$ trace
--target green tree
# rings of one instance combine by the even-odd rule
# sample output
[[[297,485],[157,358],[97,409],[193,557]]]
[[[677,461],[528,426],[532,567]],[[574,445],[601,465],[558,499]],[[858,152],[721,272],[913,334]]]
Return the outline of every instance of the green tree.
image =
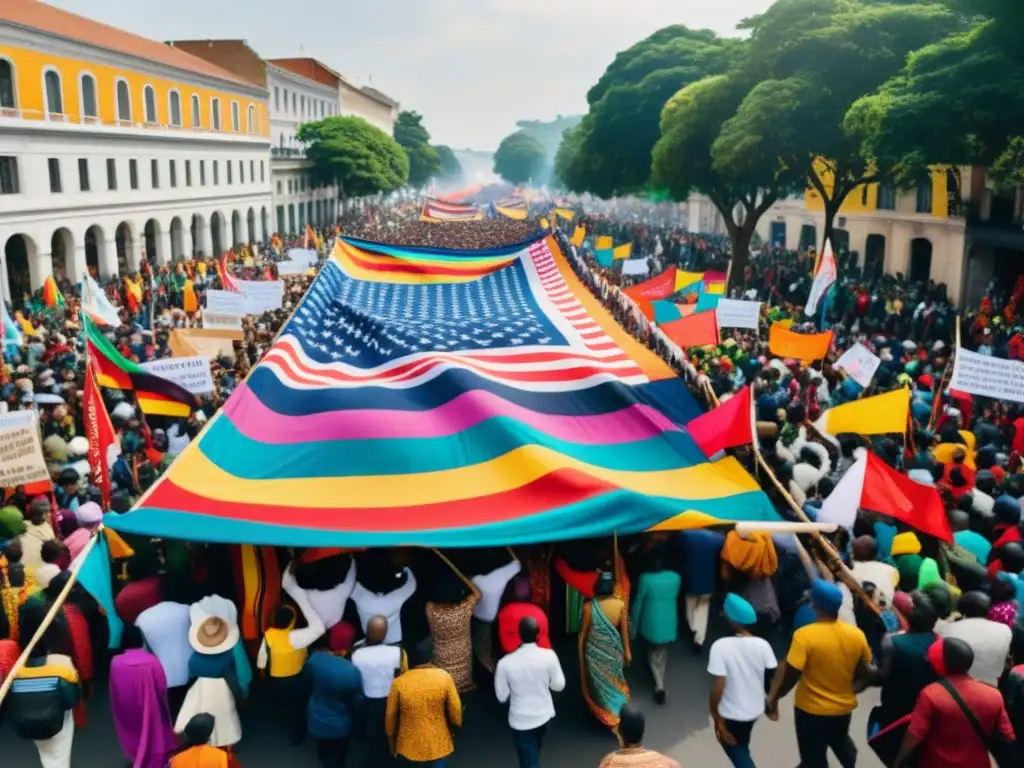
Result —
[[[846,128],[864,139],[865,154],[898,167],[907,177],[918,173],[929,162],[992,165],[995,178],[1007,182],[1021,181],[1024,158],[1020,138],[1024,129],[1024,48],[1020,44],[1020,32],[1024,27],[1024,4],[1015,0],[946,0],[951,8],[967,17],[968,30],[955,32],[911,54],[907,66],[873,93],[858,100],[846,115]]]
[[[725,126],[732,120],[750,87],[749,81],[736,74],[711,76],[682,88],[665,104],[660,125],[661,136],[653,148],[651,182],[667,190],[674,199],[683,200],[696,191],[709,198],[723,217],[732,245],[732,275],[740,279],[747,263],[749,248],[758,220],[776,201],[800,188],[802,173],[788,169],[775,158],[753,151],[740,162],[724,165],[719,162],[714,149],[720,140]]]
[[[709,76],[726,72],[743,46],[742,40],[720,38],[710,30],[692,30],[680,24],[662,29],[618,54],[587,95],[589,109],[579,126],[570,136],[572,143],[563,148],[555,163],[557,179],[570,190],[608,197],[640,191],[646,186],[650,173],[652,148],[659,137],[659,127],[663,106],[680,88]]]
[[[418,189],[423,187],[442,170],[442,163],[437,151],[430,143],[430,134],[422,124],[422,116],[414,111],[401,111],[394,126],[394,138],[409,156],[409,185]]]
[[[318,182],[324,184],[338,183],[343,197],[357,197],[400,189],[408,183],[409,160],[404,151],[392,137],[358,117],[329,117],[322,120],[303,124],[298,128],[298,139],[306,144],[306,155],[313,165],[313,175]]]
[[[516,124],[519,131],[535,139],[543,146],[545,153],[545,168],[548,172],[540,181],[544,183],[550,182],[555,160],[564,132],[577,126],[582,119],[582,115],[563,116],[559,115],[552,121],[528,120],[519,120]],[[539,182],[535,178],[535,183]]]
[[[740,70],[755,83],[712,147],[715,166],[736,176],[759,155],[773,158],[789,169],[800,170],[825,203],[825,237],[832,238],[834,218],[850,193],[863,184],[895,180],[898,169],[884,156],[867,157],[862,151],[863,138],[848,129],[844,120],[857,99],[873,92],[902,70],[909,54],[949,34],[959,26],[961,17],[941,2],[915,2],[899,0],[777,0],[766,12],[741,24],[752,36]]]
[[[441,163],[441,169],[439,173],[439,178],[447,182],[461,184],[464,180],[464,172],[461,164],[451,148],[445,145],[435,145],[434,149],[438,155]]]
[[[535,139],[521,132],[516,132],[503,139],[494,155],[494,172],[510,183],[519,184],[538,178],[544,169],[545,155],[543,146]]]

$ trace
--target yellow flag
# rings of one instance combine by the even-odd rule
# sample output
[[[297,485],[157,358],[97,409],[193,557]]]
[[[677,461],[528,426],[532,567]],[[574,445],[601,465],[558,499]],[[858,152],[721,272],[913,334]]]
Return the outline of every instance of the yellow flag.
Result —
[[[713,283],[706,286],[705,293],[710,294],[724,295],[725,283]]]
[[[613,250],[613,260],[620,260],[629,259],[631,255],[632,243],[628,243],[623,245],[615,247]]]
[[[686,287],[702,281],[704,272],[689,272],[677,271],[674,289],[677,292]]]
[[[886,393],[858,400],[829,409],[821,417],[815,426],[822,430],[834,435],[849,433],[864,435],[891,434],[901,434],[907,429],[910,403],[910,389],[904,388]]]
[[[551,226],[550,225],[547,219],[543,217],[540,217],[539,221],[541,228],[546,229],[547,229]]]
[[[575,212],[571,210],[563,208],[557,208],[553,210],[557,215],[567,221],[572,221],[575,215]]]
[[[598,250],[610,249],[614,248],[612,236],[602,235],[596,237],[594,248]]]
[[[571,244],[576,247],[580,247],[581,246],[586,235],[586,229],[581,226],[577,226],[571,239]]]

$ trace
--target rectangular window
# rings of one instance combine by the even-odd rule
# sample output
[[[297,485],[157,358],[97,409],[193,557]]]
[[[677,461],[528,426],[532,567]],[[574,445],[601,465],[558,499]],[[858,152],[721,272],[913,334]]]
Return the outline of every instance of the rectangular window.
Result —
[[[293,92],[292,95],[292,112],[298,114],[297,101],[297,94]]]
[[[239,177],[239,183],[244,185],[245,183],[244,162],[241,160],[238,161]]]
[[[176,166],[176,162],[173,158],[169,162],[169,177],[170,187],[175,188],[177,187]]]
[[[274,86],[274,96],[275,110],[280,110],[280,90],[278,86]]]
[[[106,162],[107,180],[109,191],[117,191],[116,159],[108,158]]]
[[[233,166],[231,160],[225,162],[226,170],[226,183],[230,186],[233,182]]]
[[[152,189],[159,189],[159,165],[157,159],[151,159],[151,169]]]
[[[192,187],[191,161],[187,159],[183,162],[185,162],[185,183],[187,187]]]
[[[284,111],[288,113],[289,96],[287,87],[283,90],[284,94]]]
[[[212,161],[213,179],[213,185],[219,185],[219,161]]]
[[[261,183],[265,181],[265,161],[261,160],[260,169],[261,173],[260,174]]]
[[[896,204],[896,197],[895,188],[886,184],[879,184],[878,188],[877,205],[878,210],[895,210]]]
[[[933,202],[932,197],[932,184],[930,179],[918,184],[916,192],[916,212],[926,214],[932,213]]]
[[[85,192],[90,191],[89,164],[87,158],[79,158],[78,163],[78,167],[80,186],[80,191]]]
[[[19,191],[19,184],[17,162],[17,158],[10,156],[0,156],[0,194],[17,194]]]
[[[138,178],[137,161],[134,159],[129,159],[129,172],[130,188],[134,190],[138,190]]]
[[[251,159],[250,164],[250,171],[249,175],[251,184],[255,182],[255,161]]]
[[[240,111],[238,102],[232,101],[231,106],[232,132],[240,132]]]
[[[205,170],[205,160],[199,160],[199,169],[200,185],[204,187],[206,183]]]
[[[279,179],[276,183],[276,190],[278,195],[282,194],[282,183]]]
[[[60,163],[58,158],[48,158],[48,164],[49,178],[51,193],[62,193],[62,188],[60,169]]]

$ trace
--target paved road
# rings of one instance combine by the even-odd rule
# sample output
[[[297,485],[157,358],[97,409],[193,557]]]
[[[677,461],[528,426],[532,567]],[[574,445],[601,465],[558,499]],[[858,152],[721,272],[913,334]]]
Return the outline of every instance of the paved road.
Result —
[[[667,704],[659,707],[653,703],[650,676],[640,651],[629,676],[634,698],[643,704],[648,717],[647,746],[670,754],[685,768],[727,768],[730,764],[716,741],[707,714],[709,679],[704,670],[707,657],[693,657],[679,645],[670,660]],[[597,726],[583,705],[578,690],[578,670],[571,647],[561,653],[568,680],[567,689],[555,699],[558,713],[545,745],[544,766],[562,768],[596,768],[602,756],[616,747],[613,738]],[[464,696],[465,721],[450,768],[517,768],[503,709],[497,704],[488,685]],[[311,743],[291,750],[286,744],[283,725],[276,722],[270,703],[257,691],[243,715],[244,738],[237,753],[243,768],[316,767],[315,752]],[[73,768],[124,768],[102,686],[89,706],[90,725],[76,735]],[[799,765],[792,723],[792,695],[782,704],[780,722],[760,721],[753,732],[754,756],[761,765],[785,768]],[[39,765],[33,746],[14,737],[8,727],[0,733],[1,764],[23,768]],[[861,754],[858,766],[877,768],[881,765],[862,742],[867,713],[877,702],[877,692],[871,690],[861,697],[861,704],[854,717],[852,729]],[[357,755],[351,755],[348,766],[358,766]]]

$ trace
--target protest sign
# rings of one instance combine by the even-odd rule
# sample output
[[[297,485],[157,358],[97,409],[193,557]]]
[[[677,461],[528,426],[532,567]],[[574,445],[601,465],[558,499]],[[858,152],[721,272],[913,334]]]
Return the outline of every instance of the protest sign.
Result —
[[[246,281],[238,280],[244,299],[244,314],[257,314],[282,308],[283,292],[283,281]]]
[[[622,266],[622,275],[646,275],[649,271],[647,259],[632,259],[624,262]]]
[[[241,317],[237,315],[205,310],[202,316],[202,328],[210,330],[218,330],[241,331]]]
[[[757,329],[759,324],[761,302],[738,300],[719,298],[715,309],[717,316],[717,320],[719,328],[732,328]],[[698,312],[700,309],[700,302],[698,302]]]
[[[276,263],[277,271],[280,276],[302,275],[308,268],[308,264],[302,262],[292,261],[281,261]]]
[[[299,263],[307,267],[316,263],[318,259],[318,255],[317,251],[313,249],[295,248],[290,248],[287,252],[287,257],[290,261]]]
[[[993,357],[964,349],[959,347],[956,352],[953,374],[949,388],[962,391],[974,395],[1015,402],[1024,402],[1024,362]]]
[[[37,415],[34,410],[7,413],[0,416],[0,486],[9,488],[49,480],[50,477],[43,454],[37,423]]]
[[[206,394],[212,392],[214,388],[209,360],[202,356],[191,356],[189,357],[175,357],[143,363],[140,365],[148,372],[162,377],[178,384],[193,394]]]
[[[847,350],[843,354],[836,362],[836,367],[845,371],[849,377],[862,387],[866,388],[870,383],[880,364],[880,358],[875,355],[859,341]]]
[[[244,294],[228,291],[211,289],[206,292],[206,309],[210,311],[241,316],[245,313]]]

